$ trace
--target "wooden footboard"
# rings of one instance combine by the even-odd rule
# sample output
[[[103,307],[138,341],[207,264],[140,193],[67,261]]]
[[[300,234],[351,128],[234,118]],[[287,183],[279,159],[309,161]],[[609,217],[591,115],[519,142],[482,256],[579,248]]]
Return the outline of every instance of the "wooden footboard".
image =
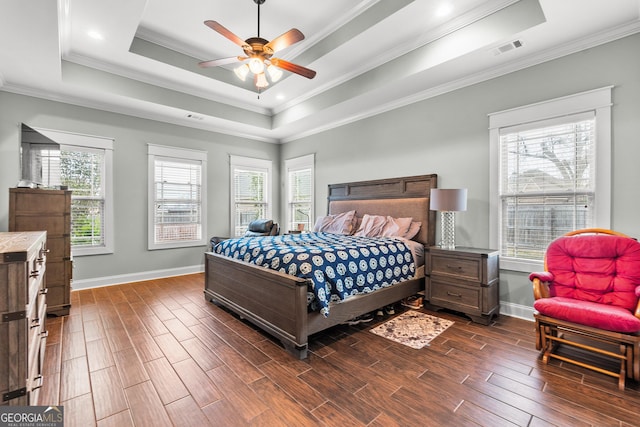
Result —
[[[326,318],[317,312],[307,313],[306,297],[308,285],[306,280],[209,252],[205,256],[205,300],[213,301],[231,310],[241,317],[251,322],[280,340],[286,350],[298,358],[303,359],[307,357],[309,336],[352,318],[398,301],[424,289],[424,278],[410,280],[382,289],[370,294],[354,296],[343,302],[330,305],[330,315]]]
[[[228,308],[243,318],[248,320],[280,340],[287,350],[301,359],[306,357],[308,345],[306,293],[308,284],[306,280],[213,253],[207,252],[205,256],[205,299],[214,301]]]

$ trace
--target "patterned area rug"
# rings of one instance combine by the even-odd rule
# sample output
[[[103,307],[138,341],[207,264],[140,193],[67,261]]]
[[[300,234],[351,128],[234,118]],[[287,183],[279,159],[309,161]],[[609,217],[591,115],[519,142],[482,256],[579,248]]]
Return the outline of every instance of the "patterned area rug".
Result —
[[[409,310],[370,330],[372,333],[413,348],[418,349],[428,346],[430,342],[455,322],[443,319],[414,310]]]

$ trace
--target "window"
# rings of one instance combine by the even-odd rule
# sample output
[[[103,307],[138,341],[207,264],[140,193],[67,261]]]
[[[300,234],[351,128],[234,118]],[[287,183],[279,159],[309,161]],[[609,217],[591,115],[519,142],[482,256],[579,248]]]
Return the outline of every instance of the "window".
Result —
[[[231,185],[231,228],[233,236],[241,236],[245,233],[250,222],[257,219],[271,219],[272,212],[271,197],[272,162],[268,160],[255,159],[236,156],[230,156],[231,175],[230,179]]]
[[[286,220],[287,230],[298,230],[298,224],[303,224],[305,230],[310,230],[314,223],[313,213],[314,189],[314,154],[309,155],[285,161],[286,176],[287,212]]]
[[[501,268],[525,271],[541,268],[545,250],[552,240],[572,230],[595,227],[609,228],[610,184],[610,87],[491,115],[492,173],[492,191],[491,216],[494,220],[491,227],[492,246],[500,248]]]
[[[31,168],[37,168],[44,187],[65,187],[72,191],[71,212],[71,243],[74,256],[113,253],[113,219],[112,176],[112,161],[113,139],[41,129],[34,129],[50,140],[48,144],[30,143],[30,149],[23,143],[23,156],[28,155]]]
[[[201,151],[161,146],[149,144],[148,148],[149,166],[149,239],[148,246],[150,250],[159,249],[206,245],[206,162],[207,152]]]

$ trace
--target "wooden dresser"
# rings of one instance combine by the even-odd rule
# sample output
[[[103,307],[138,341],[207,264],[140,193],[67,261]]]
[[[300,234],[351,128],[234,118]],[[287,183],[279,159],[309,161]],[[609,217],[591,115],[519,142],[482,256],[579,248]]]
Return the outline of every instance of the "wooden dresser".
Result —
[[[426,300],[425,307],[436,310],[444,308],[463,313],[469,316],[473,321],[487,325],[493,317],[499,315],[499,260],[498,251],[494,250],[462,247],[448,250],[435,246],[428,249],[425,288]]]
[[[46,232],[0,232],[0,314],[2,318],[0,322],[0,391],[2,395],[1,405],[37,405],[39,391],[42,385],[42,372],[47,335],[46,324],[46,289],[43,277],[46,269]]]
[[[24,188],[11,188],[10,192],[9,215],[9,231],[32,231],[43,230],[47,231],[47,247],[49,251],[45,279],[48,290],[48,314],[57,315],[68,315],[70,306],[70,295],[72,275],[71,240],[71,191],[63,190],[34,189]]]

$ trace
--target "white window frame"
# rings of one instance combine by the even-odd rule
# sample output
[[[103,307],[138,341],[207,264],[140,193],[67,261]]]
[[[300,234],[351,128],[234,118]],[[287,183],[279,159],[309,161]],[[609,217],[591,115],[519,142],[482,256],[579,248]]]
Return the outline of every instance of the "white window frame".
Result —
[[[230,166],[230,235],[234,237],[236,226],[235,222],[236,214],[236,199],[235,176],[236,170],[241,169],[255,170],[261,172],[266,172],[267,176],[266,191],[266,219],[272,219],[272,206],[273,166],[273,162],[270,160],[231,155],[229,156]]]
[[[311,191],[309,223],[309,228],[314,227],[314,216],[315,208],[314,204],[315,194],[315,155],[313,154],[285,160],[285,193],[287,196],[287,205],[285,219],[285,225],[289,226],[293,223],[293,219],[291,217],[291,203],[293,203],[290,185],[290,173],[306,169],[311,169]]]
[[[596,122],[595,131],[596,144],[595,163],[595,208],[593,222],[593,227],[610,229],[611,213],[611,95],[613,85],[597,89],[490,114],[489,118],[490,148],[490,246],[500,250],[502,222],[499,192],[500,186],[500,129],[550,120],[556,118],[588,112],[594,112]],[[524,260],[515,258],[500,257],[500,269],[529,272],[543,269],[543,261]]]
[[[151,144],[148,144],[148,250],[153,250],[203,246],[207,246],[207,152],[205,151]],[[172,159],[178,161],[183,160],[200,162],[202,168],[201,173],[201,238],[196,240],[188,240],[159,243],[155,243],[155,162],[157,158],[161,158]]]
[[[60,145],[61,150],[66,148],[68,152],[74,150],[70,147],[74,147],[104,151],[104,174],[103,179],[104,189],[104,244],[99,246],[94,246],[72,247],[73,257],[106,254],[110,254],[114,252],[114,219],[113,176],[113,151],[114,139],[111,138],[67,132],[55,130],[36,128],[32,128]]]

